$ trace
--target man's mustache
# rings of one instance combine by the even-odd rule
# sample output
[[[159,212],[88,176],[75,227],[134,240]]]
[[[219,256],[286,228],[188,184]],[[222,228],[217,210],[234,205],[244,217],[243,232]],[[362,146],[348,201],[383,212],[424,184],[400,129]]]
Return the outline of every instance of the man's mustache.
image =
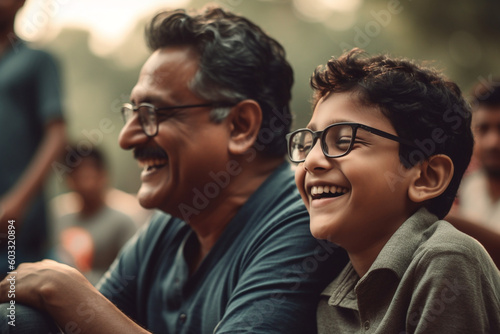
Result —
[[[142,159],[167,159],[168,157],[165,151],[159,147],[155,146],[156,147],[151,147],[147,146],[149,147],[136,147],[134,150],[134,158],[139,160]]]

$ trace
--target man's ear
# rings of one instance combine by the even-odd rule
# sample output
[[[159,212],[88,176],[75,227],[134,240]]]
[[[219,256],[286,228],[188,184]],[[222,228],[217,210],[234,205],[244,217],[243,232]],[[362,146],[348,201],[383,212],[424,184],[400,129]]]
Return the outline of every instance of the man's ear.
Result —
[[[262,111],[259,104],[256,101],[248,99],[240,102],[232,108],[231,112],[229,115],[230,129],[231,133],[230,134],[229,151],[233,154],[242,154],[248,151],[253,145],[257,138],[262,122]]]
[[[418,203],[437,197],[445,191],[451,181],[454,171],[454,166],[452,160],[446,155],[438,154],[430,157],[419,165],[412,167],[418,169],[416,176],[412,183],[410,185],[408,192],[409,197],[413,202]]]

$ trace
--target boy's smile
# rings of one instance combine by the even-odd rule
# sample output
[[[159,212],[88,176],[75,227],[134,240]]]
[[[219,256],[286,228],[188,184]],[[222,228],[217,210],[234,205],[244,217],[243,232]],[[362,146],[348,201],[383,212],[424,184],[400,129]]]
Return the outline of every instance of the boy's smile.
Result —
[[[316,238],[329,240],[338,244],[351,252],[362,249],[369,249],[377,245],[383,245],[411,213],[412,208],[407,193],[409,182],[407,175],[401,175],[403,170],[399,158],[399,143],[370,133],[362,129],[358,129],[352,150],[346,155],[338,158],[328,158],[323,154],[319,139],[314,145],[304,162],[298,165],[296,172],[296,182],[300,193],[309,211],[311,232]],[[357,122],[398,136],[396,132],[389,121],[380,110],[359,104],[357,93],[346,92],[331,94],[317,104],[308,127],[314,131],[321,130],[332,124],[342,122]],[[399,177],[396,184],[390,182],[391,177]]]

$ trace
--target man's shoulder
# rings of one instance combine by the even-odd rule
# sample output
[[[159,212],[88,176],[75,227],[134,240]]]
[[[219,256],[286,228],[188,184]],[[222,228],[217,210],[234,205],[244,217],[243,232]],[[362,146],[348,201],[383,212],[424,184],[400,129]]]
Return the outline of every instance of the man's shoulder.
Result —
[[[153,214],[148,223],[141,227],[142,231],[140,233],[144,235],[145,239],[150,240],[151,238],[155,238],[160,235],[171,234],[175,234],[181,229],[188,225],[180,219],[158,210],[153,213]]]
[[[278,167],[275,171],[250,198],[247,206],[253,210],[257,209],[268,214],[269,218],[280,219],[299,213],[307,213],[305,206],[299,194],[295,184],[293,171],[288,163],[284,163]]]
[[[32,45],[23,41],[17,41],[13,46],[13,50],[16,55],[16,57],[20,58],[24,58],[30,61],[25,65],[30,65],[37,66],[41,63],[51,63],[55,64],[57,62],[55,55],[44,48]]]

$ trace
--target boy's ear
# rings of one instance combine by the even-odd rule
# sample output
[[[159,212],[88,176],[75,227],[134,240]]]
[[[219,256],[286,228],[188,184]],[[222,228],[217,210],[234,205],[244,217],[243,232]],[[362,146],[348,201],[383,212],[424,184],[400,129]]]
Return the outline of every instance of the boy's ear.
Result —
[[[256,101],[248,99],[240,102],[235,106],[232,109],[229,115],[230,137],[229,148],[229,152],[233,154],[243,154],[251,148],[256,140],[262,123],[262,111],[259,104]]]
[[[451,181],[454,171],[454,166],[451,158],[446,155],[438,154],[430,157],[419,165],[413,167],[417,169],[417,175],[409,187],[408,192],[409,197],[413,202],[418,203],[437,197],[445,191]]]

